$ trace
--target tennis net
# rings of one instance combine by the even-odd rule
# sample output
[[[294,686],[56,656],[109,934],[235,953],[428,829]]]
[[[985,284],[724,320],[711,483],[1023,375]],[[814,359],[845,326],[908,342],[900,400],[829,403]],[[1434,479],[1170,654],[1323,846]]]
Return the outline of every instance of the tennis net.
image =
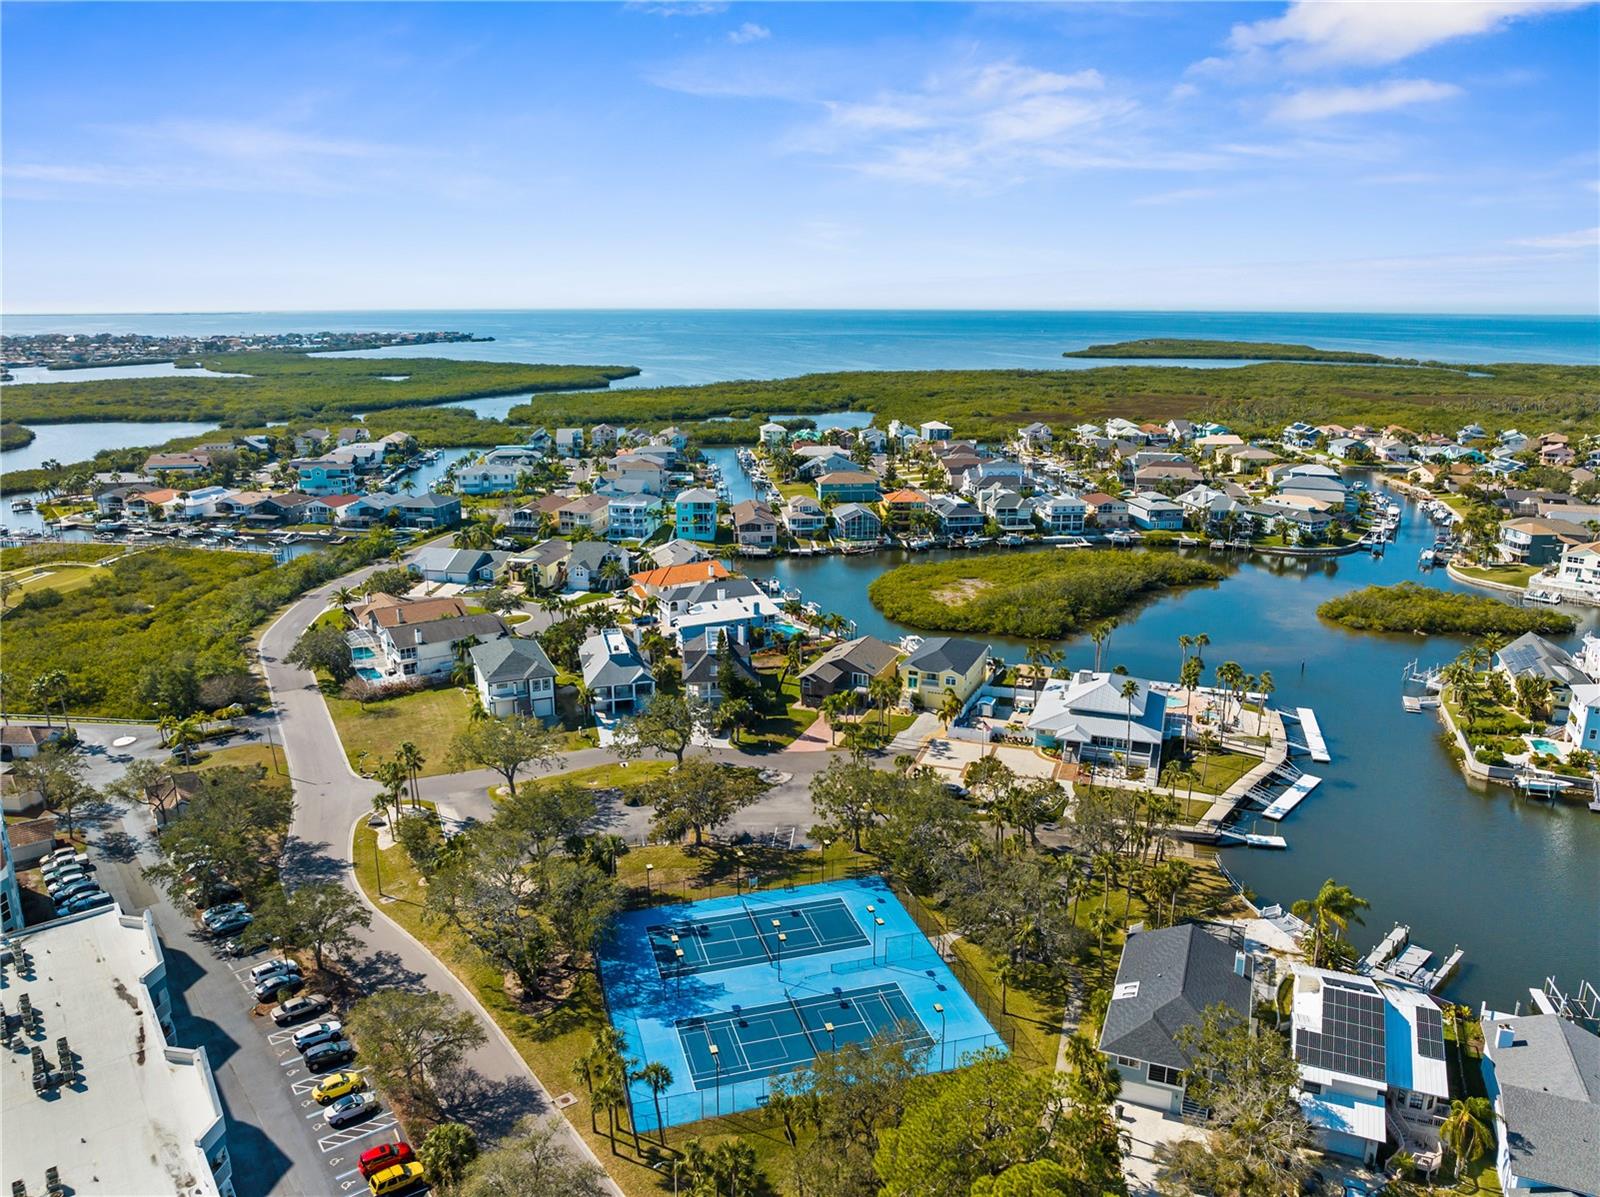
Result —
[[[755,932],[757,940],[769,962],[774,962],[773,955],[766,945],[764,936],[759,923],[747,904],[741,898],[741,905]]]
[[[803,1013],[798,1005],[794,1000],[789,990],[785,987],[784,991],[785,997],[796,1015],[803,1033],[807,1039],[815,1057],[820,1054],[820,1050],[807,1024]]]

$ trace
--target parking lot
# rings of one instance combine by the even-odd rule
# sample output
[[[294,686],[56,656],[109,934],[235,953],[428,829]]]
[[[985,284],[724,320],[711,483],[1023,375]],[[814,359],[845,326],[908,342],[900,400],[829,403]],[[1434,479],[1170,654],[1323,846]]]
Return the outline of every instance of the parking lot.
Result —
[[[367,1070],[358,1064],[335,1066],[318,1073],[307,1067],[292,1038],[297,1031],[321,1021],[338,1020],[341,1012],[336,1009],[294,1026],[278,1028],[266,1013],[255,1019],[258,1034],[277,1066],[277,1083],[287,1094],[288,1100],[312,1143],[326,1181],[317,1191],[338,1194],[365,1192],[367,1187],[356,1166],[360,1154],[375,1145],[401,1138],[401,1129],[392,1111],[381,1101],[377,1113],[355,1124],[338,1128],[327,1125],[324,1107],[313,1098],[313,1090],[325,1074],[347,1071],[365,1075]],[[225,962],[239,988],[241,1001],[248,1007],[254,1007],[250,970],[272,958],[263,952]]]

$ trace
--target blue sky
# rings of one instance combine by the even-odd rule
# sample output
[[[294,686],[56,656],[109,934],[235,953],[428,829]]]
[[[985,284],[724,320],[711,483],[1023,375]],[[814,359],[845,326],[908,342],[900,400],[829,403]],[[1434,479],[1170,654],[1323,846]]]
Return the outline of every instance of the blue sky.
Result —
[[[952,307],[1594,312],[1599,302],[1600,8],[1558,3],[801,5],[644,4],[478,5],[6,4],[3,10],[2,304],[8,312],[500,307]]]

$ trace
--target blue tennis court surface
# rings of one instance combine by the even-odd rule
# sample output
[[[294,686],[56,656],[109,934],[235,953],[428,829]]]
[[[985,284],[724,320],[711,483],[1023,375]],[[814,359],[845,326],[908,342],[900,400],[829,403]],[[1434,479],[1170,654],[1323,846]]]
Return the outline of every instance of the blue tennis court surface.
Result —
[[[972,1051],[1005,1045],[881,878],[865,877],[626,912],[615,919],[599,946],[600,970],[611,1020],[625,1038],[635,1069],[653,1061],[665,1064],[674,1078],[657,1099],[642,1081],[633,1082],[629,1095],[634,1124],[641,1132],[656,1130],[659,1122],[672,1126],[764,1105],[772,1077],[808,1067],[819,1053],[886,1034],[907,1040],[920,1050],[921,1067],[930,1072],[956,1067]]]
[[[697,1090],[717,1085],[807,1066],[818,1053],[848,1043],[863,1043],[881,1032],[927,1049],[935,1045],[898,984],[887,984],[795,999],[789,996],[781,1003],[709,1017],[686,1019],[676,1027]]]
[[[740,909],[697,917],[678,918],[647,929],[659,972],[665,977],[685,973],[707,972],[867,945],[870,940],[840,898],[776,903],[758,894],[744,900]]]

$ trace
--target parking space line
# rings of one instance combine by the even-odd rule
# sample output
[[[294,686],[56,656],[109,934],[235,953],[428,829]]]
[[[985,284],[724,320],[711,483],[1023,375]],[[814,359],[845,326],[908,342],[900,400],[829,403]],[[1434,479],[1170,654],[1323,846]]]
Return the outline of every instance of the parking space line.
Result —
[[[385,1123],[364,1128],[355,1133],[342,1132],[319,1139],[319,1146],[325,1154],[339,1147],[366,1137],[393,1129],[397,1123],[392,1119]]]

